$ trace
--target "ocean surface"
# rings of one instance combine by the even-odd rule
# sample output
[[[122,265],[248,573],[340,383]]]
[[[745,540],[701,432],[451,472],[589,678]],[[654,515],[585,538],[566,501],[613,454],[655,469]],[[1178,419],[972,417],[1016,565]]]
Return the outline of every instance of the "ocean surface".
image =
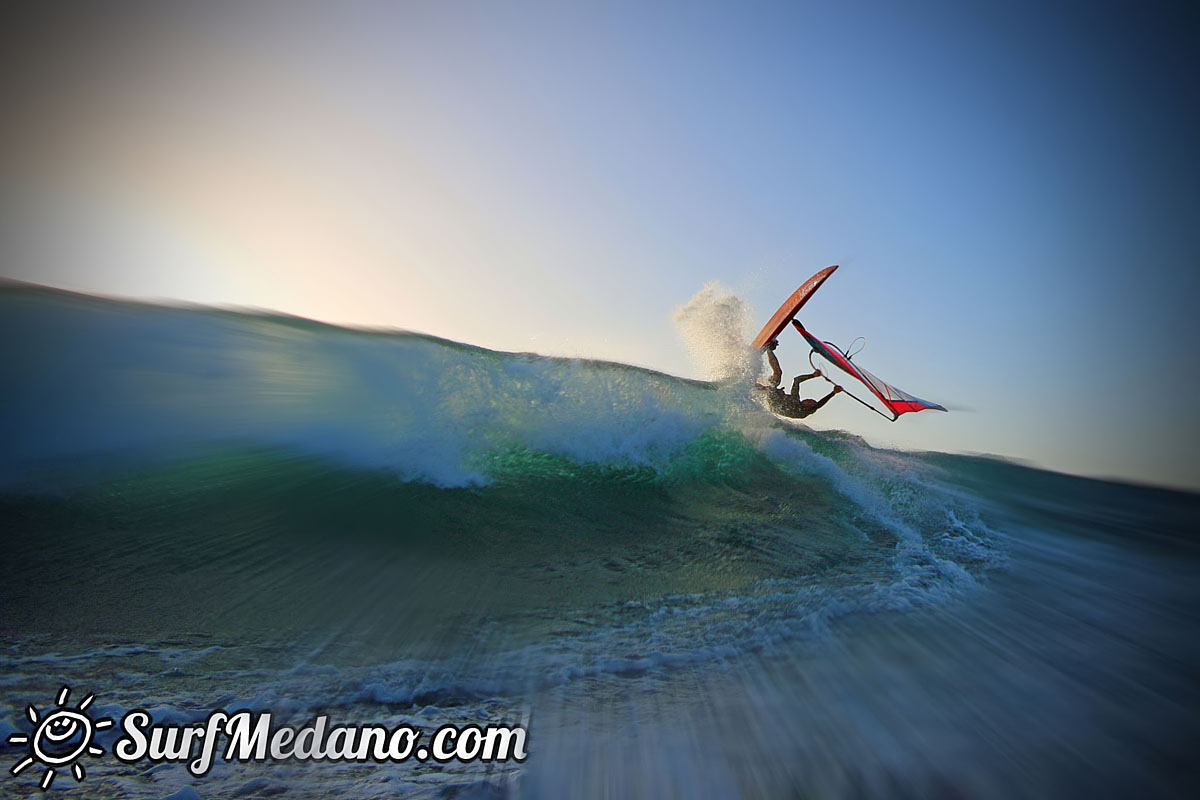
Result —
[[[115,732],[101,733],[81,783],[62,771],[44,795],[41,764],[9,774],[30,748],[0,743],[0,795],[83,797],[488,798],[1197,797],[1200,776],[1200,495],[1051,473],[993,458],[877,450],[848,432],[819,432],[775,418],[750,401],[746,381],[695,382],[620,364],[495,352],[422,335],[350,330],[269,314],[123,303],[22,286],[0,288],[0,735],[28,734],[27,705],[49,710],[64,684],[74,700],[93,692],[95,718],[146,708],[157,722],[202,722],[213,709],[266,711],[297,726],[322,713],[339,723],[409,724],[427,733],[444,724],[524,724],[529,756],[523,763],[221,763],[198,779],[181,764],[119,763],[111,755]]]

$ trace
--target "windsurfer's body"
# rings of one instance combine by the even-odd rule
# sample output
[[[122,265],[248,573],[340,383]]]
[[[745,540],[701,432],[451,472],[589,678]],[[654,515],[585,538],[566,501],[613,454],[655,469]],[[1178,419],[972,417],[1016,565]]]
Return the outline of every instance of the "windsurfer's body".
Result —
[[[755,389],[763,394],[765,400],[771,411],[781,416],[799,419],[805,418],[820,409],[836,394],[842,391],[841,387],[835,385],[832,391],[820,400],[804,399],[800,397],[800,385],[805,381],[822,375],[819,370],[806,375],[801,375],[794,378],[790,395],[781,388],[782,371],[774,352],[777,342],[773,340],[765,347],[772,373],[769,385],[756,381]]]

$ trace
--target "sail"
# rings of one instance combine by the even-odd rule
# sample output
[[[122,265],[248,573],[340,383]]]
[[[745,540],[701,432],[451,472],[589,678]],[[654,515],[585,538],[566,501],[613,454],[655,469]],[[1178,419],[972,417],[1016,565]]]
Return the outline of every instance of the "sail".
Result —
[[[818,354],[862,382],[893,414],[893,421],[904,413],[925,410],[934,410],[947,411],[943,406],[921,399],[888,384],[852,362],[841,350],[831,343],[821,341],[811,334],[797,320],[792,320],[792,324]]]

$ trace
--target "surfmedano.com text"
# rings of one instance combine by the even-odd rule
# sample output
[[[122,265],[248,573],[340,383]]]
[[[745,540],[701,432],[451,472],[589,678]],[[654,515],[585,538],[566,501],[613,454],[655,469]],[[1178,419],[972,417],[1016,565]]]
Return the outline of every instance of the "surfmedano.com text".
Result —
[[[527,732],[521,725],[443,725],[434,731],[425,745],[421,729],[402,724],[391,728],[380,725],[330,725],[327,716],[316,716],[310,724],[299,728],[285,725],[273,726],[271,712],[212,712],[203,723],[188,725],[156,725],[147,711],[136,709],[125,714],[121,722],[122,735],[113,749],[117,759],[126,763],[148,760],[154,763],[187,762],[187,769],[196,778],[209,773],[223,738],[225,745],[221,753],[221,760],[240,762],[293,760],[308,761],[397,763],[409,760],[479,762],[525,761]]]

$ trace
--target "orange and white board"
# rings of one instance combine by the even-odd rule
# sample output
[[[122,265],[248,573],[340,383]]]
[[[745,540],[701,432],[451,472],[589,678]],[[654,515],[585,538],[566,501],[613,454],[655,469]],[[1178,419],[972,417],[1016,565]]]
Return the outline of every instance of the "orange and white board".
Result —
[[[763,348],[780,333],[794,317],[811,296],[839,266],[833,265],[818,272],[801,285],[779,308],[755,338],[752,345],[757,348]]]

